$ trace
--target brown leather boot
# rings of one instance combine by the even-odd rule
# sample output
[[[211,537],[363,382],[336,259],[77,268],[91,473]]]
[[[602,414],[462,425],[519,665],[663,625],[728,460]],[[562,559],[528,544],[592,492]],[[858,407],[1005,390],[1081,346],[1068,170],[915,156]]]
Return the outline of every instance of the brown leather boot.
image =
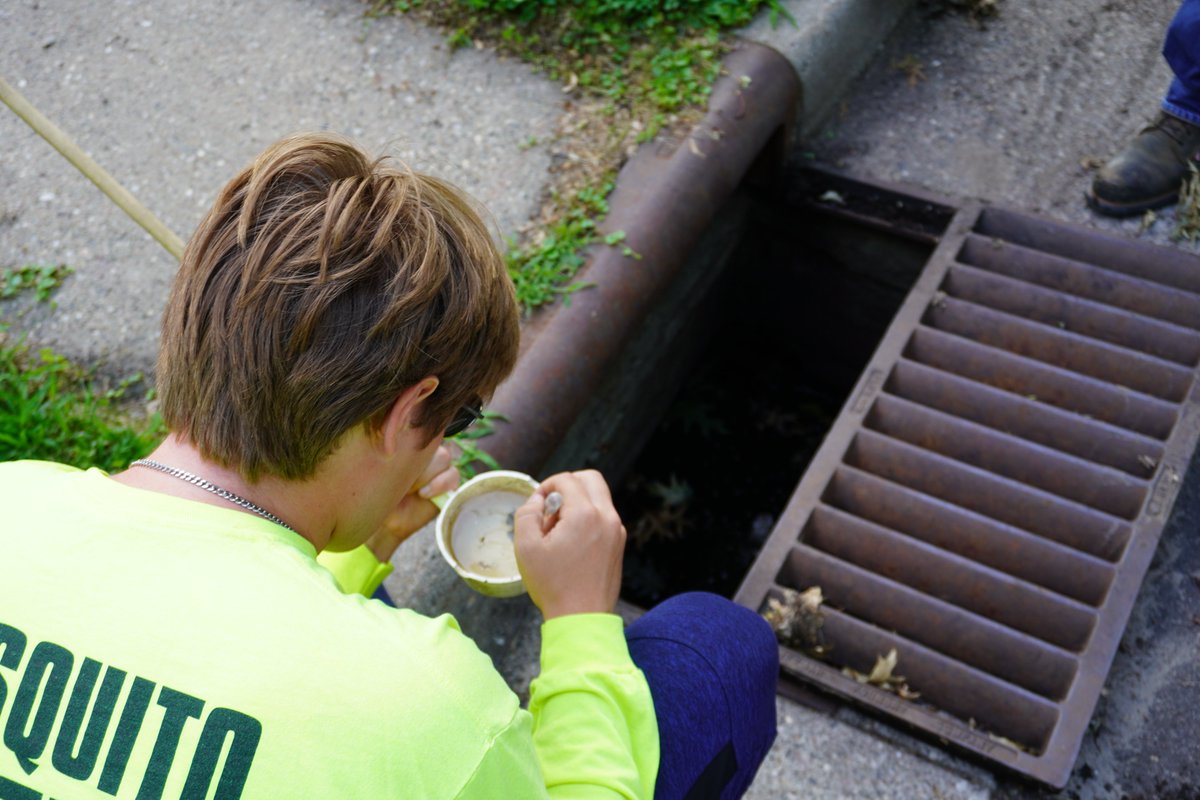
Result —
[[[1189,174],[1189,161],[1196,162],[1200,151],[1200,127],[1160,111],[1159,118],[1145,128],[1116,156],[1097,172],[1086,201],[1093,210],[1106,215],[1120,217],[1138,214],[1176,202],[1182,181]]]

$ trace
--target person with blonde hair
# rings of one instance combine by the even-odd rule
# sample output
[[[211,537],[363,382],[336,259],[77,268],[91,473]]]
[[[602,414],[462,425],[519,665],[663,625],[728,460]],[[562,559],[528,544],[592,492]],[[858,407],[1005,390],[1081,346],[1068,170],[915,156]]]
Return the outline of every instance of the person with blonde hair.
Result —
[[[602,476],[592,470],[554,475],[516,512],[516,554],[530,597],[543,613],[541,667],[526,711],[486,657],[447,614],[433,619],[371,599],[400,543],[436,515],[430,499],[458,485],[443,438],[468,427],[518,358],[519,328],[514,289],[491,237],[467,197],[443,181],[367,156],[340,136],[310,133],[272,145],[225,186],[188,244],[165,311],[156,380],[168,436],[152,453],[118,474],[31,461],[0,464],[0,797],[455,798],[737,796],[748,784],[774,738],[775,645],[758,615],[710,595],[685,596],[652,611],[627,631],[616,614],[625,531]],[[564,498],[560,513],[544,529],[541,510],[550,491]],[[335,577],[316,558],[340,553]]]

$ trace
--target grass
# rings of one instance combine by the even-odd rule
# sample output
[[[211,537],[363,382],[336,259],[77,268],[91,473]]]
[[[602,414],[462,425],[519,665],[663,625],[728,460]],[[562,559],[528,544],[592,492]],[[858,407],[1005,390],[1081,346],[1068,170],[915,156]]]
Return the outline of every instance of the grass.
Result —
[[[38,265],[34,264],[15,268],[6,269],[0,272],[0,299],[11,299],[26,291],[33,291],[38,302],[50,302],[51,295],[74,270],[65,264],[48,264]]]
[[[562,86],[568,105],[553,143],[565,149],[567,158],[556,167],[537,222],[527,234],[511,241],[506,257],[520,303],[527,313],[587,287],[572,281],[585,261],[584,250],[599,243],[620,247],[625,255],[636,261],[639,255],[623,244],[620,231],[603,238],[599,232],[618,170],[640,142],[648,141],[664,128],[683,129],[698,120],[721,69],[721,59],[733,46],[725,32],[749,23],[760,9],[767,8],[775,20],[787,17],[778,0],[578,0],[568,3],[551,0],[381,0],[372,7],[371,14],[405,13],[444,30],[450,49],[483,45],[523,60]]]
[[[165,427],[157,414],[142,418],[129,412],[130,389],[141,381],[142,375],[132,375],[109,389],[96,376],[46,347],[35,351],[22,340],[13,338],[0,322],[0,461],[27,459],[50,460],[86,468],[96,466],[111,472],[122,469],[132,460],[146,454],[165,434]],[[0,299],[12,299],[31,292],[38,302],[52,303],[51,296],[72,270],[64,265],[34,265],[0,270]]]
[[[1195,163],[1188,162],[1190,170],[1181,185],[1176,213],[1176,224],[1172,236],[1177,240],[1186,240],[1194,243],[1200,235],[1200,172]]]
[[[129,414],[126,403],[130,388],[142,379],[140,375],[131,376],[112,388],[105,389],[94,375],[47,348],[34,351],[20,341],[10,341],[6,333],[0,332],[0,461],[23,459],[52,460],[85,468],[96,466],[108,471],[124,469],[130,461],[146,454],[167,432],[157,414],[145,420],[136,420]]]

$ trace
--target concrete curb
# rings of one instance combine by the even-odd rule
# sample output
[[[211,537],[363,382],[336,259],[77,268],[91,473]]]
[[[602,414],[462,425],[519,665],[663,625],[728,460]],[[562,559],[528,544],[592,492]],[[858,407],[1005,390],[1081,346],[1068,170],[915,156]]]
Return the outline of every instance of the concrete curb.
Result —
[[[833,113],[849,87],[875,55],[880,45],[916,0],[782,0],[781,5],[795,19],[795,25],[780,17],[773,25],[769,12],[760,13],[754,22],[740,32],[743,37],[774,48],[792,64],[802,84],[804,102],[796,128],[801,136],[812,135]]]

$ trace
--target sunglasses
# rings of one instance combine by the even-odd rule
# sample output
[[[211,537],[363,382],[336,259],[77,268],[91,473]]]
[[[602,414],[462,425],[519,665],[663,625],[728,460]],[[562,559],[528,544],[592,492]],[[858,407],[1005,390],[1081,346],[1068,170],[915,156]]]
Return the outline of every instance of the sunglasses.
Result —
[[[483,416],[482,405],[480,401],[475,403],[464,405],[457,413],[445,429],[444,436],[448,438],[461,433],[471,426],[472,424]]]

